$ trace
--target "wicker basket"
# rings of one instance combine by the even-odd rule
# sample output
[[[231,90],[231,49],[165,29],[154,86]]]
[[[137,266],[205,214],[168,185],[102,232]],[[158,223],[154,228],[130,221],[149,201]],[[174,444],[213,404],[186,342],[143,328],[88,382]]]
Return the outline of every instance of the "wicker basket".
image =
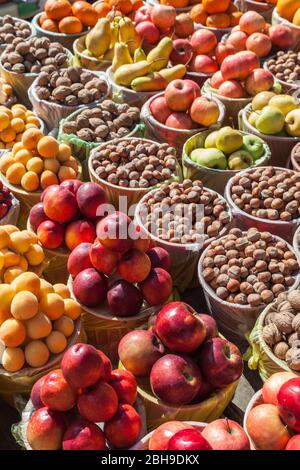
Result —
[[[85,44],[86,36],[82,36],[74,41],[73,46],[74,58],[76,61],[76,65],[80,66],[86,69],[93,71],[106,71],[109,66],[111,65],[111,61],[104,60],[100,60],[95,57],[90,57],[83,54],[84,50],[86,49]]]

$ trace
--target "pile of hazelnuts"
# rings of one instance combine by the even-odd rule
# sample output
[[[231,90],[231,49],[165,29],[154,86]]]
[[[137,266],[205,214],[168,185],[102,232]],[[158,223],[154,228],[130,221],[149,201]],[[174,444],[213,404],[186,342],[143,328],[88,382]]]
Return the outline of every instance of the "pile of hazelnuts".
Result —
[[[290,50],[288,51],[278,51],[275,56],[267,61],[267,66],[269,70],[277,79],[288,83],[292,85],[296,81],[300,79],[300,52],[295,52]]]

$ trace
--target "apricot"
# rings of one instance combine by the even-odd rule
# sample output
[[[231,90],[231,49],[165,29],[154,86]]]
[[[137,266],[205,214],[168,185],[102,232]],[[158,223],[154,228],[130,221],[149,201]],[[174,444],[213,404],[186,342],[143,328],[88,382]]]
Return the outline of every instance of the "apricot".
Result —
[[[14,279],[24,272],[24,271],[21,266],[15,266],[5,270],[4,277],[3,276],[4,282],[9,284],[13,282]]]
[[[7,319],[9,320],[4,321],[0,327],[0,340],[2,340],[7,347],[16,347],[21,345],[25,341],[26,335],[26,329],[23,323],[19,320],[12,318]]]
[[[2,364],[3,368],[9,372],[15,372],[19,370],[24,366],[25,360],[25,356],[23,350],[20,348],[6,348],[3,353],[2,358]]]
[[[61,296],[55,293],[49,293],[42,297],[39,306],[40,310],[46,314],[51,320],[55,320],[59,318],[63,315],[64,311],[64,302]]]
[[[11,184],[18,185],[21,183],[22,178],[26,172],[25,166],[20,163],[14,163],[7,169],[6,174],[7,179]]]
[[[68,288],[65,284],[61,283],[56,283],[58,284],[54,284],[53,287],[54,292],[59,295],[64,299],[70,298],[70,292]]]
[[[24,148],[16,152],[14,156],[15,161],[24,165],[25,166],[26,166],[29,160],[32,159],[33,155],[32,151],[29,150]]]
[[[0,131],[2,131],[6,129],[10,124],[10,120],[8,114],[6,112],[0,111]]]
[[[31,230],[27,230],[28,233],[31,238],[32,245],[33,244],[34,244],[38,243],[38,239],[37,234],[36,234],[32,231]]]
[[[1,227],[9,234],[9,235],[17,231],[20,231],[20,229],[14,225],[8,224],[5,225]]]
[[[65,312],[64,315],[65,315],[73,320],[75,320],[80,316],[82,311],[81,308],[80,304],[76,301],[72,299],[68,298],[64,299]]]
[[[40,279],[40,298],[46,295],[46,294],[53,293],[54,291],[53,287],[49,282],[44,279]]]
[[[16,109],[20,109],[24,111],[25,114],[27,111],[27,110],[26,106],[20,103],[15,103],[17,104],[14,104],[11,108],[12,111]]]
[[[63,166],[73,168],[75,171],[77,176],[78,170],[78,164],[77,160],[73,157],[71,156],[69,160],[65,162]]]
[[[24,230],[19,232],[15,232],[10,235],[10,246],[16,251],[22,254],[23,253],[27,252],[31,244],[31,238],[29,234],[26,230]]]
[[[28,171],[32,171],[36,173],[36,174],[40,174],[43,172],[44,168],[44,163],[42,159],[38,157],[32,157],[27,161],[26,168]]]
[[[33,317],[37,314],[39,305],[38,306],[38,301],[36,296],[32,292],[28,291],[21,291],[16,294],[13,299],[11,305],[11,313],[13,317],[19,320],[27,320]],[[18,278],[14,279],[17,280]]]
[[[45,170],[41,175],[40,179],[40,183],[43,190],[49,186],[54,185],[59,183],[58,179],[56,175],[56,174],[51,171],[47,170]]]
[[[5,149],[10,150],[12,149],[14,142],[9,142],[11,143],[6,143],[5,146]],[[0,144],[4,145],[3,143]]]
[[[62,333],[67,337],[71,336],[74,330],[74,324],[73,320],[70,317],[63,315],[61,317],[54,322],[54,329],[61,332]]]
[[[25,109],[19,106],[15,106],[15,107],[11,109],[13,117],[13,118],[17,118],[22,120],[24,122],[26,118]]]
[[[5,311],[10,312],[10,308],[11,304],[16,292],[15,291],[12,285],[4,284],[0,284],[0,296],[1,300],[0,305],[0,311]]]
[[[4,266],[4,262],[5,260],[4,255],[0,250],[0,272]]]
[[[10,124],[12,129],[17,133],[23,132],[25,125],[24,120],[19,117],[14,117],[16,118],[13,118]]]
[[[19,264],[18,266],[25,272],[27,271],[28,267],[28,263],[27,259],[23,256],[22,257],[21,255]]]
[[[60,168],[60,164],[56,158],[49,158],[44,161],[44,169],[47,170],[48,170],[56,174],[59,170]]]
[[[20,255],[6,248],[4,248],[3,247],[2,252],[4,256],[4,267],[7,268],[18,265],[20,261]]]
[[[71,156],[71,148],[66,144],[62,143],[60,144],[59,145],[59,149],[56,158],[57,158],[59,162],[64,162],[68,160]]]
[[[9,167],[15,163],[15,161],[11,154],[5,154],[7,155],[3,155],[0,160],[0,170],[3,174],[7,174],[6,173]]]
[[[32,318],[26,321],[26,328],[28,336],[32,339],[38,339],[46,337],[51,333],[52,329],[52,323],[48,317],[43,313],[39,312]]]
[[[28,272],[21,274],[12,284],[12,288],[13,288],[15,292],[20,292],[25,290],[30,292],[36,296],[40,296],[41,285],[41,281],[38,275],[32,272]]]
[[[38,127],[32,123],[28,123],[26,124],[25,125],[25,130],[32,129],[34,129]]]
[[[49,358],[50,353],[46,345],[43,341],[39,340],[34,340],[30,342],[29,342],[25,348],[25,354],[26,362],[32,367],[40,367],[46,364]]]
[[[62,182],[69,179],[76,179],[77,174],[75,170],[72,168],[65,166],[61,166],[58,172],[58,177],[60,181],[61,182]]]
[[[52,331],[48,337],[46,338],[46,342],[47,346],[51,353],[56,354],[58,354],[65,350],[67,346],[67,341],[65,336],[59,331]]]
[[[8,246],[10,242],[10,237],[6,230],[5,229],[4,227],[0,227],[0,249],[1,249]]]
[[[38,129],[34,128],[29,128],[31,129],[28,129],[23,133],[21,141],[25,148],[32,150],[37,148],[38,141],[43,137],[43,133]]]
[[[0,132],[0,138],[3,142],[8,143],[10,143],[14,141],[16,137],[16,134],[15,130],[10,127],[7,127],[7,128]]]
[[[39,244],[32,244],[26,254],[25,253],[26,258],[30,265],[35,266],[36,266],[40,265],[43,261],[45,257],[44,252],[42,248]]]
[[[37,191],[39,187],[39,179],[38,175],[34,172],[33,171],[29,171],[22,177],[21,181],[21,185],[23,189],[29,192]]]
[[[39,117],[37,117],[33,114],[27,115],[27,112],[26,115],[26,124],[32,124],[36,127],[39,128],[40,126],[40,122],[38,118]]]
[[[38,152],[42,157],[47,158],[55,158],[57,155],[59,151],[59,145],[57,141],[54,137],[50,136],[43,136],[39,141],[37,147]]]

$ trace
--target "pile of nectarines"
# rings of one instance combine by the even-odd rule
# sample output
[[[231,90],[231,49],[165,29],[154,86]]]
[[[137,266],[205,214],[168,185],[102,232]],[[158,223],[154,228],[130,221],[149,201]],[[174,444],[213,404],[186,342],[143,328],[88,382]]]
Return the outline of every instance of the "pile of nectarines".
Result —
[[[112,370],[111,362],[104,353],[90,345],[80,343],[71,347],[65,352],[61,364],[61,368],[50,372],[35,383],[31,393],[31,400],[35,410],[32,414],[27,425],[26,433],[29,444],[33,450],[106,450],[107,446],[119,449],[131,447],[139,438],[142,426],[141,417],[134,407],[137,396],[137,385],[134,377],[130,372],[118,369]],[[103,431],[96,423],[104,423]]]
[[[32,128],[36,129],[40,128],[41,123],[35,114],[31,111],[27,109],[24,105],[20,104],[15,104],[10,109],[4,106],[0,106],[0,149],[11,149],[16,142],[20,142],[25,131]]]
[[[52,285],[32,272],[24,272],[18,276],[9,284],[0,284],[1,305],[0,310],[0,340],[4,343],[5,347],[2,357],[2,367],[9,372],[16,372],[23,368],[26,364],[31,367],[42,367],[47,363],[51,354],[60,354],[67,346],[67,340],[72,334],[74,330],[74,321],[81,315],[81,307],[75,300],[71,299],[68,288],[62,284]]]
[[[5,154],[1,159],[0,164],[0,172],[5,175],[8,182],[15,186],[19,186],[26,191],[30,192],[37,191],[44,189],[51,185],[55,185],[68,179],[75,179],[78,174],[78,162],[71,154],[71,149],[67,144],[59,143],[53,136],[44,136],[42,132],[36,128],[30,128],[25,131],[22,136],[20,141],[14,144],[10,152]]]

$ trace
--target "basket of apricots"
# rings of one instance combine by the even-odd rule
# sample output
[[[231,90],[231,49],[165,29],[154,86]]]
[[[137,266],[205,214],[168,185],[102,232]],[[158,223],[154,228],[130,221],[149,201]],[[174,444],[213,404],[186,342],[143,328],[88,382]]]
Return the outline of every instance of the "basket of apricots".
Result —
[[[239,25],[239,20],[242,14],[232,0],[202,0],[202,3],[195,4],[190,11],[190,15],[195,24],[195,28],[208,28],[214,32],[219,40],[221,39],[224,34],[228,34],[234,26]]]
[[[29,129],[38,129],[43,133],[45,130],[45,126],[42,120],[36,116],[36,115],[33,111],[29,110],[22,104],[14,104],[10,109],[4,105],[0,105],[0,149],[12,149],[15,143],[20,142],[25,131]]]
[[[66,144],[60,144],[54,137],[44,135],[39,129],[31,128],[24,132],[20,141],[15,143],[10,151],[6,151],[0,158],[0,178],[3,182],[12,192],[15,196],[29,208],[39,202],[43,190],[52,185],[71,179],[81,178],[82,170],[81,164],[72,156],[70,147]]]
[[[36,375],[46,372],[58,366],[64,351],[78,340],[81,327],[81,307],[75,300],[71,299],[69,289],[63,284],[52,285],[35,274],[28,272],[17,276],[11,284],[0,284],[1,305],[0,340],[0,370],[1,386],[4,378],[11,379],[27,376],[28,382],[24,381],[24,386],[29,385]]]
[[[85,35],[87,31],[90,27],[95,25],[99,17],[95,8],[89,3],[85,1],[76,1],[72,4],[67,0],[47,0],[44,7],[44,11],[38,14],[33,18],[32,23],[38,37],[45,36],[53,41],[61,43],[67,49],[72,50],[73,42],[79,37]]]

